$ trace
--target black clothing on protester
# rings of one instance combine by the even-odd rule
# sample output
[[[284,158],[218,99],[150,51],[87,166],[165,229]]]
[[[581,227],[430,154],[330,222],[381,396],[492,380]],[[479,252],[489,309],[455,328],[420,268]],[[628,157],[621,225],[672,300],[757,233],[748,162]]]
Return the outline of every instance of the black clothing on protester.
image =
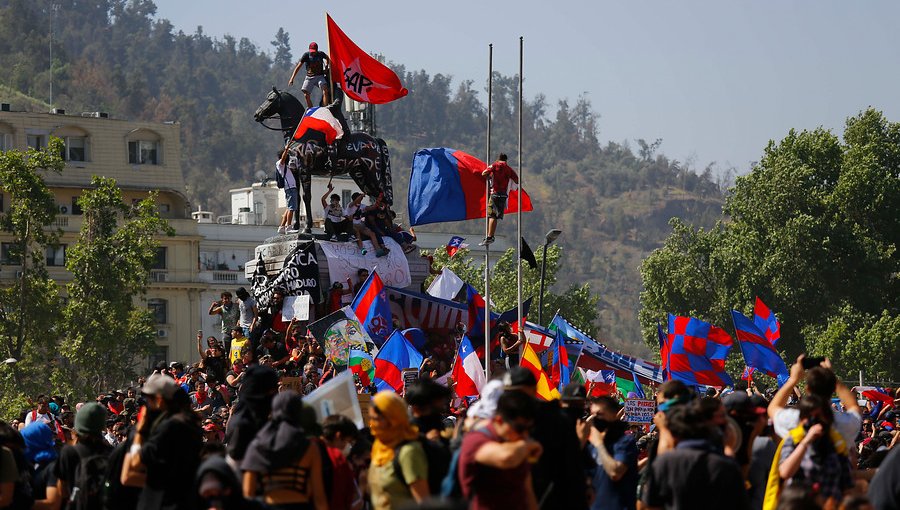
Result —
[[[110,510],[136,510],[137,506],[137,502],[141,491],[141,487],[132,487],[126,486],[121,483],[121,477],[117,475],[122,472],[122,468],[126,455],[132,444],[133,433],[128,439],[122,442],[113,449],[109,458],[109,464],[110,472],[113,476],[109,476],[106,498],[106,507]]]
[[[67,490],[71,493],[76,481],[76,471],[82,459],[97,455],[109,455],[111,448],[104,440],[98,438],[95,441],[78,443],[74,445],[67,445],[63,447],[57,460],[53,474],[59,480],[65,483]]]
[[[219,456],[212,456],[202,463],[198,469],[195,481],[195,495],[199,492],[200,486],[205,475],[212,474],[217,478],[222,485],[224,494],[226,488],[230,490],[228,496],[222,498],[223,510],[261,510],[269,508],[260,502],[243,498],[241,484],[235,473],[223,458]],[[211,507],[198,494],[196,509],[201,510],[206,510]]]
[[[900,448],[895,447],[884,460],[869,485],[868,492],[868,496],[870,501],[876,510],[891,510],[900,508]]]
[[[543,445],[543,453],[532,469],[532,483],[535,495],[539,503],[543,502],[542,509],[560,508],[558,509],[587,508],[585,472],[582,465],[571,460],[582,458],[582,448],[574,427],[557,400],[543,402],[539,402],[531,437]]]
[[[278,375],[271,367],[263,366],[254,366],[247,369],[238,397],[238,401],[227,424],[225,438],[227,445],[228,458],[240,461],[244,458],[247,448],[258,432],[266,423],[271,412],[272,398],[278,387]]]
[[[305,453],[309,444],[305,431],[300,424],[303,404],[300,395],[293,391],[289,390],[278,394],[272,401],[272,419],[261,428],[255,438],[249,445],[241,465],[241,470],[265,473],[290,466],[298,461]]]
[[[199,462],[200,452],[203,444],[202,430],[191,414],[164,414],[154,423],[149,436],[141,446],[140,458],[147,470],[145,486],[141,492],[138,502],[138,510],[186,510],[192,507],[194,503],[193,481]]]
[[[722,508],[723,502],[727,502],[730,509],[749,510],[750,504],[740,468],[735,461],[718,452],[716,446],[708,441],[698,440],[683,440],[675,449],[657,457],[649,467],[650,472],[645,484],[642,500],[647,506],[663,508],[667,510],[717,510]]]

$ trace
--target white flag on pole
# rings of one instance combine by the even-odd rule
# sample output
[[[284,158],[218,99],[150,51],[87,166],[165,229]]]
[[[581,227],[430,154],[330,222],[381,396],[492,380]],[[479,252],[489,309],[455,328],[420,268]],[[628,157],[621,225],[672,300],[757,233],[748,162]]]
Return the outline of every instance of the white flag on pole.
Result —
[[[442,299],[451,300],[456,296],[463,287],[464,283],[463,280],[447,267],[444,267],[441,273],[432,282],[427,291],[429,295]]]

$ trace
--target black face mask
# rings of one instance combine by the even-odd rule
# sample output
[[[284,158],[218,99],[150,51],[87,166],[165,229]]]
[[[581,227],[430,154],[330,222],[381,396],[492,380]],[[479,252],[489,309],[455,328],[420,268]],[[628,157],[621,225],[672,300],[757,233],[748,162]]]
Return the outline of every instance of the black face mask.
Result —
[[[425,415],[413,419],[414,423],[418,428],[420,432],[425,433],[431,430],[442,430],[443,426],[443,422],[440,415]]]

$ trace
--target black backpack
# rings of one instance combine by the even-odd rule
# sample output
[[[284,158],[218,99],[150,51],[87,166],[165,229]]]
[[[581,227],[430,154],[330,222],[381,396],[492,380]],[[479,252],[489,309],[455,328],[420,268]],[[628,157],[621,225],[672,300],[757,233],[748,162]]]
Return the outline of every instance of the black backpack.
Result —
[[[279,172],[276,168],[275,173],[275,181],[278,189],[284,189],[285,187],[285,180],[281,172]],[[288,170],[286,169],[286,171],[290,171]]]
[[[74,484],[71,490],[70,504],[68,508],[76,510],[92,510],[104,508],[105,498],[107,492],[109,473],[109,465],[108,452],[99,453],[91,452],[81,457],[80,461],[75,470]]]
[[[403,477],[401,468],[398,457],[399,451],[403,445],[407,444],[413,441],[418,441],[422,446],[427,460],[428,468],[428,482],[430,494],[437,495],[441,493],[441,489],[442,483],[448,472],[452,456],[450,449],[442,442],[436,441],[432,441],[421,435],[417,439],[402,442],[395,447],[395,455],[392,461],[395,475],[399,479],[406,485],[408,485]]]

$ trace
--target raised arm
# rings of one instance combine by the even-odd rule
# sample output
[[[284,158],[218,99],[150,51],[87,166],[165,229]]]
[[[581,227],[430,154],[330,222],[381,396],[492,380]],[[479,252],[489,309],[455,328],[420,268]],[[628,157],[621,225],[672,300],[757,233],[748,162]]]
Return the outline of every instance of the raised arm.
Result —
[[[326,192],[322,195],[321,200],[321,202],[323,209],[327,209],[327,200],[326,200],[328,196],[333,190],[333,186],[330,182],[327,187]]]
[[[207,356],[201,345],[202,337],[202,331],[198,331],[197,337],[197,350],[202,360],[205,360]]]
[[[767,409],[769,418],[774,420],[777,413],[786,407],[790,396],[796,386],[800,381],[803,375],[804,371],[802,364],[806,354],[802,354],[796,358],[796,362],[791,366],[789,379],[776,393],[773,397]]]

